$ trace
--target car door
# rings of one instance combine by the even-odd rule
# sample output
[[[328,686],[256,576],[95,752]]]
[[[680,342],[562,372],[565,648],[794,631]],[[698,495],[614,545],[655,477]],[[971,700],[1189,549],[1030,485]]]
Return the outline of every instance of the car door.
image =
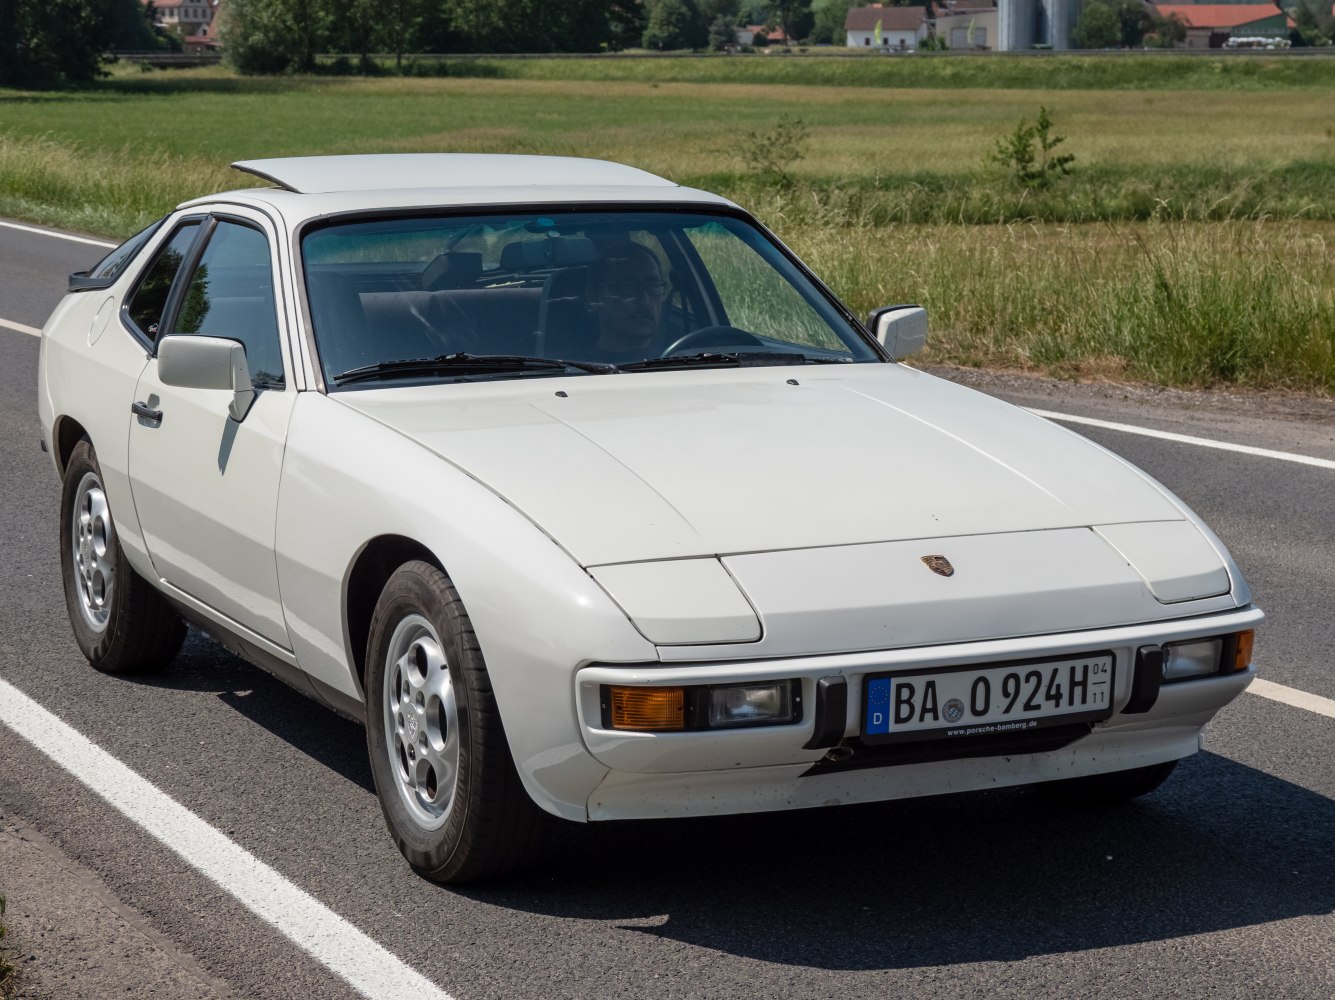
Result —
[[[155,340],[155,347],[176,333],[235,339],[243,343],[257,395],[250,410],[239,423],[228,414],[231,392],[170,386],[162,383],[154,355],[139,378],[129,433],[128,469],[137,515],[155,571],[166,584],[284,649],[290,648],[280,602],[274,550],[275,516],[286,431],[296,395],[285,353],[274,230],[264,216],[239,209],[207,218],[176,277]]]

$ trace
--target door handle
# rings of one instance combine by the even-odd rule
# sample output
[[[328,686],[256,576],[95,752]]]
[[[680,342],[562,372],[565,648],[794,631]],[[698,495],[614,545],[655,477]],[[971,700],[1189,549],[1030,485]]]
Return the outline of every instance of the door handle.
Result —
[[[135,401],[131,406],[131,412],[140,417],[153,423],[160,423],[162,419],[163,415],[161,410],[153,409],[143,402]]]

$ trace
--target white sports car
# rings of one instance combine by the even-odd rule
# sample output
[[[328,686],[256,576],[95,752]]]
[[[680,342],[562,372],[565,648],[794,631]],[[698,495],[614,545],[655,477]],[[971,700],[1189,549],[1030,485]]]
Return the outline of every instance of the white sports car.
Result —
[[[63,482],[60,552],[72,631],[93,666],[107,672],[160,669],[176,655],[188,621],[317,700],[365,723],[375,782],[391,834],[414,869],[443,882],[494,876],[531,858],[549,814],[578,821],[774,810],[1041,782],[1080,798],[1125,798],[1151,791],[1198,745],[1204,724],[1249,684],[1253,630],[1264,617],[1223,545],[1180,500],[1116,456],[1041,418],[896,362],[923,344],[926,313],[909,305],[878,310],[864,327],[782,244],[733,203],[632,168],[599,161],[525,156],[406,155],[291,158],[234,164],[271,184],[190,201],[79,275],[43,330],[38,386],[42,439]]]

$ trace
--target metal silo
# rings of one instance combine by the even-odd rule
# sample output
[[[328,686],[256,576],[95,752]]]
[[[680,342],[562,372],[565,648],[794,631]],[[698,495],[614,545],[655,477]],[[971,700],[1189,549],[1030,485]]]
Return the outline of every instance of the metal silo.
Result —
[[[999,0],[998,11],[998,48],[1002,51],[1027,51],[1037,42],[1044,41],[1037,34],[1043,0]]]
[[[1049,24],[1048,42],[1054,50],[1069,50],[1072,46],[1072,32],[1083,6],[1083,0],[1043,0]]]

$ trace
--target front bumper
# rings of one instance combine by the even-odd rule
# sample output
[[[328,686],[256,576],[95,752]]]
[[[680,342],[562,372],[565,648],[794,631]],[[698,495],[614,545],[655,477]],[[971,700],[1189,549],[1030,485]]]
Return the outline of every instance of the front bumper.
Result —
[[[1131,694],[1134,653],[1139,646],[1226,634],[1256,627],[1265,617],[1258,608],[1252,608],[1182,620],[1042,636],[865,653],[746,662],[586,667],[576,674],[576,698],[582,735],[591,756],[611,770],[589,798],[589,819],[635,818],[744,812],[890,799],[1041,781],[1126,769],[1184,757],[1198,749],[1201,728],[1252,681],[1254,669],[1165,685],[1149,712],[1121,714]],[[859,760],[862,680],[866,674],[906,668],[951,668],[1094,651],[1112,650],[1116,659],[1112,717],[1053,749],[989,750],[990,756],[974,756],[965,742],[951,758],[907,763],[893,758]],[[787,678],[800,680],[804,704],[813,706],[817,681],[830,676],[844,677],[848,692],[843,751],[853,750],[852,757],[830,768],[825,749],[803,749],[814,735],[814,712],[805,711],[799,723],[743,729],[666,733],[621,732],[603,728],[599,694],[602,685],[650,686],[742,683]]]

